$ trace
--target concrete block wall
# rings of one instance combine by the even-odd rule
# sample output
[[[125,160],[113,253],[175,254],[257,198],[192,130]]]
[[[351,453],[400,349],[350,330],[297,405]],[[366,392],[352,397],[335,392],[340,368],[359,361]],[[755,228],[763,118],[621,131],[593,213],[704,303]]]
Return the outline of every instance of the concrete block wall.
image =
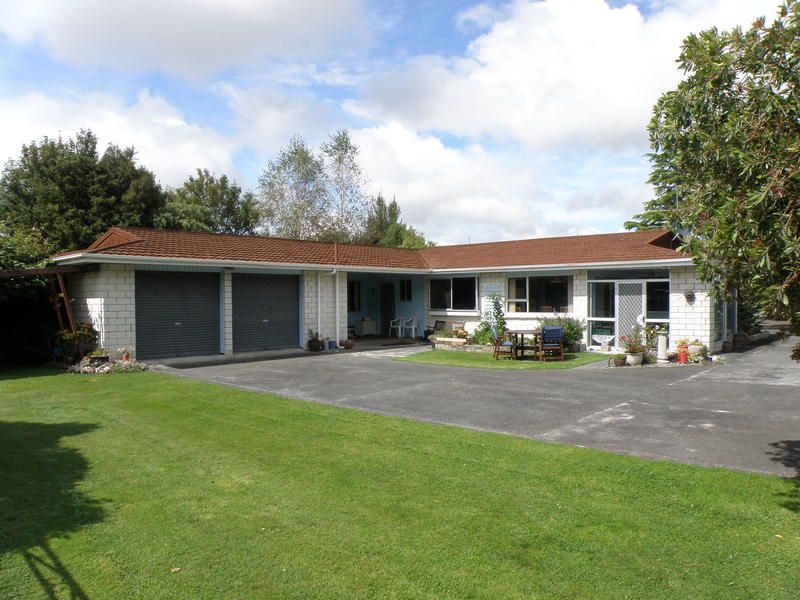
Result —
[[[222,281],[223,321],[223,331],[224,353],[228,357],[233,354],[233,303],[232,280],[232,268],[225,268],[223,271]]]
[[[98,271],[70,274],[67,278],[67,291],[70,298],[74,316],[77,322],[91,324],[100,334],[99,344],[111,353],[112,357],[116,356],[118,348],[129,345],[135,353],[135,273],[132,265],[122,265],[102,264]]]
[[[713,347],[713,300],[710,294],[710,286],[697,279],[695,267],[673,267],[670,271],[670,347],[674,349],[677,341],[682,338],[686,338],[690,341],[697,338],[713,351],[717,349]],[[694,301],[690,303],[685,297],[686,291],[693,291],[695,295]]]
[[[308,328],[318,331],[321,337],[338,341],[346,338],[348,321],[347,306],[347,273],[341,271],[332,276],[329,272],[305,271],[303,275],[303,311],[304,319],[303,346],[308,340]],[[339,282],[339,330],[336,332],[336,278]],[[317,307],[318,291],[319,281],[320,303]]]

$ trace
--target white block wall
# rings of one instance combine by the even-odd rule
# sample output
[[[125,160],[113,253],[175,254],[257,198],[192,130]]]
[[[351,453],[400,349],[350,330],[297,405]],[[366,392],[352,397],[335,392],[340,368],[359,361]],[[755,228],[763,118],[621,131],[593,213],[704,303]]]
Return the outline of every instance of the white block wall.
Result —
[[[232,289],[232,268],[225,268],[223,271],[222,285],[223,285],[222,297],[223,301],[223,326],[224,354],[228,356],[233,355],[233,309],[232,302],[233,298]]]
[[[333,276],[329,272],[305,271],[303,275],[303,310],[304,320],[303,343],[304,347],[308,339],[308,328],[318,331],[321,337],[337,341],[347,338],[347,272],[340,272]],[[336,332],[336,281],[337,277],[339,282],[339,330]],[[317,307],[318,293],[318,280],[319,281],[320,301]]]
[[[713,300],[710,294],[710,285],[697,280],[695,267],[673,267],[670,272],[670,346],[674,349],[677,341],[683,337],[691,341],[697,338],[702,342],[712,351],[718,350],[712,345],[713,319]],[[685,295],[687,291],[693,291],[696,299],[691,303],[687,301]]]
[[[110,352],[111,356],[116,358],[118,347],[129,346],[135,350],[135,275],[133,265],[110,265],[104,264],[99,266],[99,270],[85,273],[70,274],[67,278],[67,290],[76,322],[91,324],[100,334],[99,344]]]

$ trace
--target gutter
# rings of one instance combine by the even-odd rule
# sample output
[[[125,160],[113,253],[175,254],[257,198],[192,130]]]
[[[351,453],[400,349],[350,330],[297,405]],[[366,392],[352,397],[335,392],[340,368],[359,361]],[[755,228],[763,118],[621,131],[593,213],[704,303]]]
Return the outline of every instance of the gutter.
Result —
[[[233,267],[248,267],[293,270],[305,270],[325,272],[341,270],[351,272],[413,274],[508,272],[625,267],[647,267],[690,266],[694,264],[691,258],[662,259],[654,260],[542,264],[510,266],[499,265],[488,267],[477,267],[421,269],[390,267],[378,267],[347,265],[327,265],[315,263],[285,263],[238,260],[215,260],[191,258],[180,258],[103,254],[80,252],[53,258],[56,263],[69,264],[86,264],[95,263],[188,266]]]

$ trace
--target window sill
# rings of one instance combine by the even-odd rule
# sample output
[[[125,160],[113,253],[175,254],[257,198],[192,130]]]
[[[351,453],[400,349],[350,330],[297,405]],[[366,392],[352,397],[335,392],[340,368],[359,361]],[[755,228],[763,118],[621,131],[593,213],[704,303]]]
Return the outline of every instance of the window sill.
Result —
[[[435,316],[457,316],[461,317],[472,316],[480,316],[480,312],[476,310],[457,310],[429,309],[430,315]]]
[[[525,319],[538,319],[550,317],[556,317],[561,316],[574,317],[575,313],[571,311],[567,312],[516,312],[504,313],[506,319],[512,319],[516,318]]]

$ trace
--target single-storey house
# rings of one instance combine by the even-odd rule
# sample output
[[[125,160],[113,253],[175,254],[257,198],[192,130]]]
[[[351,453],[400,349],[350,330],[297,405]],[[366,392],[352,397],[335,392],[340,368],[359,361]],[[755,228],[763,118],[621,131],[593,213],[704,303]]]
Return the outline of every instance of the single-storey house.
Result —
[[[112,351],[129,345],[140,359],[180,356],[227,354],[306,346],[309,329],[333,340],[345,339],[349,331],[361,335],[389,335],[389,322],[396,317],[415,318],[419,332],[436,321],[465,322],[468,331],[477,326],[495,294],[501,297],[510,328],[534,328],[540,318],[558,313],[586,320],[586,346],[616,345],[635,323],[667,323],[672,347],[679,338],[699,339],[715,352],[735,331],[735,303],[713,301],[708,285],[698,280],[692,259],[677,252],[674,235],[666,230],[543,238],[410,249],[129,227],[113,227],[88,248],[54,256],[58,265],[87,265],[87,271],[69,274],[67,281],[76,320],[90,323],[100,332],[100,344]]]

